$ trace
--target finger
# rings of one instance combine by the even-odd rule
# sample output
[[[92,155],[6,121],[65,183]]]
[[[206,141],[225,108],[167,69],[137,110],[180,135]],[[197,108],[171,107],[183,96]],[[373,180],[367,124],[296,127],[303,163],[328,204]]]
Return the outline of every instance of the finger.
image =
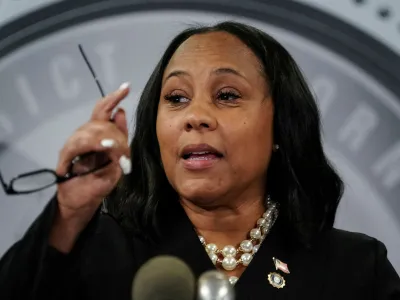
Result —
[[[123,146],[121,143],[115,143],[114,145],[113,141],[106,140],[102,140],[100,143],[102,146],[107,148],[106,152],[107,151],[109,155],[109,157],[114,163],[118,163],[122,171],[125,175],[129,174],[131,171],[132,165],[130,157],[130,149],[125,142]]]
[[[108,95],[99,101],[95,106],[92,113],[91,120],[102,120],[107,121],[111,119],[112,113],[115,108],[129,93],[129,83],[123,83],[119,88],[119,89]]]
[[[108,130],[100,134],[96,133],[98,129],[90,129],[82,130],[73,135],[61,151],[59,163],[57,167],[57,173],[62,174],[66,174],[70,168],[72,160],[76,157],[92,151],[97,152],[106,152],[112,161],[119,163],[122,156],[125,156],[122,160],[124,174],[128,170],[127,159],[129,159],[130,151],[126,138],[113,124],[109,123],[110,125],[115,127],[114,130]]]
[[[86,153],[94,151],[107,153],[106,154],[111,161],[111,165],[118,164],[124,174],[129,174],[131,171],[131,164],[129,147],[126,146],[124,147],[119,143],[112,139],[102,139],[95,147],[91,146],[86,152]],[[70,170],[71,165],[72,161],[77,156],[69,155],[68,156],[64,156],[62,160],[60,160],[59,164],[56,170],[57,174],[63,175],[67,174]],[[68,158],[71,156],[74,158]]]
[[[114,115],[113,121],[117,128],[127,136],[128,136],[128,128],[127,124],[126,115],[125,111],[121,108],[118,108],[118,109]]]

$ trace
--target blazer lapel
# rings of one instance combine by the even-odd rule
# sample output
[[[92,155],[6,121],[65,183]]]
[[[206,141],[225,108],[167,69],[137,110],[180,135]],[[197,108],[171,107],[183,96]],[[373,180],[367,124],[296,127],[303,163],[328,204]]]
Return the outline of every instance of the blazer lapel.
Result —
[[[290,272],[292,272],[290,263],[291,253],[288,247],[285,247],[284,239],[280,236],[280,232],[277,222],[273,227],[270,232],[261,245],[255,256],[238,281],[235,286],[238,299],[253,299],[255,295],[262,295],[266,299],[288,299],[292,280],[292,274],[286,274],[280,270],[276,270],[273,258],[276,258],[287,264]],[[268,275],[272,276],[271,280],[275,278],[284,280],[284,284],[278,285],[282,288],[274,287],[269,281]]]
[[[293,299],[306,298],[310,300],[317,299],[324,299],[325,286],[327,285],[329,274],[326,274],[331,268],[329,260],[329,251],[325,246],[322,237],[317,244],[313,245],[311,249],[302,248],[294,253],[291,258],[291,276],[290,297],[287,299]]]
[[[286,241],[284,232],[278,221],[271,230],[270,234],[266,237],[252,261],[236,284],[237,299],[254,299],[254,295],[262,295],[267,299],[322,299],[322,294],[325,281],[324,270],[327,263],[327,255],[323,252],[312,249],[310,250],[300,246],[295,246]],[[283,263],[287,264],[287,267],[290,273],[288,274],[281,270],[276,268],[273,258],[277,258]],[[272,281],[275,278],[284,280],[284,285],[275,283],[275,287],[269,280],[269,275]]]

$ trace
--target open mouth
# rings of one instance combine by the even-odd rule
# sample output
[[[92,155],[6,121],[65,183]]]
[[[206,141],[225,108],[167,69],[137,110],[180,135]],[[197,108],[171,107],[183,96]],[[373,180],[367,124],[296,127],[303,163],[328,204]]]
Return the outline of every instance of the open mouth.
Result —
[[[210,145],[206,144],[192,144],[185,147],[184,147],[181,153],[181,157],[185,160],[213,160],[218,159],[223,157],[223,154],[215,148]]]
[[[183,154],[182,158],[185,160],[209,160],[218,158],[222,158],[223,156],[221,153],[208,151],[199,151],[197,152],[191,152]]]

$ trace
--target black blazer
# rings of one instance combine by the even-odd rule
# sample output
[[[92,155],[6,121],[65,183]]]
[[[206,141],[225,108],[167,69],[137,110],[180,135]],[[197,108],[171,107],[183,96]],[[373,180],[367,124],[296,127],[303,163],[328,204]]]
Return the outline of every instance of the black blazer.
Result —
[[[52,199],[43,212],[33,224],[22,239],[11,247],[0,262],[0,299],[16,299],[20,300],[35,299],[65,299],[126,300],[131,299],[132,281],[136,272],[144,262],[157,255],[168,254],[179,257],[191,267],[196,277],[206,271],[214,268],[199,240],[188,218],[182,208],[174,213],[164,212],[160,220],[162,227],[162,238],[154,245],[137,236],[131,236],[109,215],[97,214],[91,221],[80,237],[71,253],[65,255],[48,246],[48,237],[57,204],[56,199]],[[332,299],[365,300],[370,299],[379,300],[400,299],[400,279],[387,259],[385,246],[375,239],[362,234],[333,229],[322,236],[311,249],[288,246],[277,222],[255,256],[235,286],[237,299],[291,299],[324,300]],[[267,279],[271,272],[281,273],[287,284],[281,289],[272,286]],[[273,256],[288,264],[290,274],[286,274],[274,268]]]

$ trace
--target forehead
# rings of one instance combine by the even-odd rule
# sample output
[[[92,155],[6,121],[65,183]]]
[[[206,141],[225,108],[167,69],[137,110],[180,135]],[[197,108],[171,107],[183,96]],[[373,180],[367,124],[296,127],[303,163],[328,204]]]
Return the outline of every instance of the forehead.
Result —
[[[180,45],[172,57],[167,67],[166,71],[175,68],[180,68],[189,67],[194,64],[198,67],[213,66],[217,67],[226,66],[230,66],[234,67],[243,73],[247,73],[251,70],[259,72],[262,68],[260,62],[251,49],[246,46],[240,39],[235,36],[225,32],[214,32],[210,33],[198,34],[189,38]]]

